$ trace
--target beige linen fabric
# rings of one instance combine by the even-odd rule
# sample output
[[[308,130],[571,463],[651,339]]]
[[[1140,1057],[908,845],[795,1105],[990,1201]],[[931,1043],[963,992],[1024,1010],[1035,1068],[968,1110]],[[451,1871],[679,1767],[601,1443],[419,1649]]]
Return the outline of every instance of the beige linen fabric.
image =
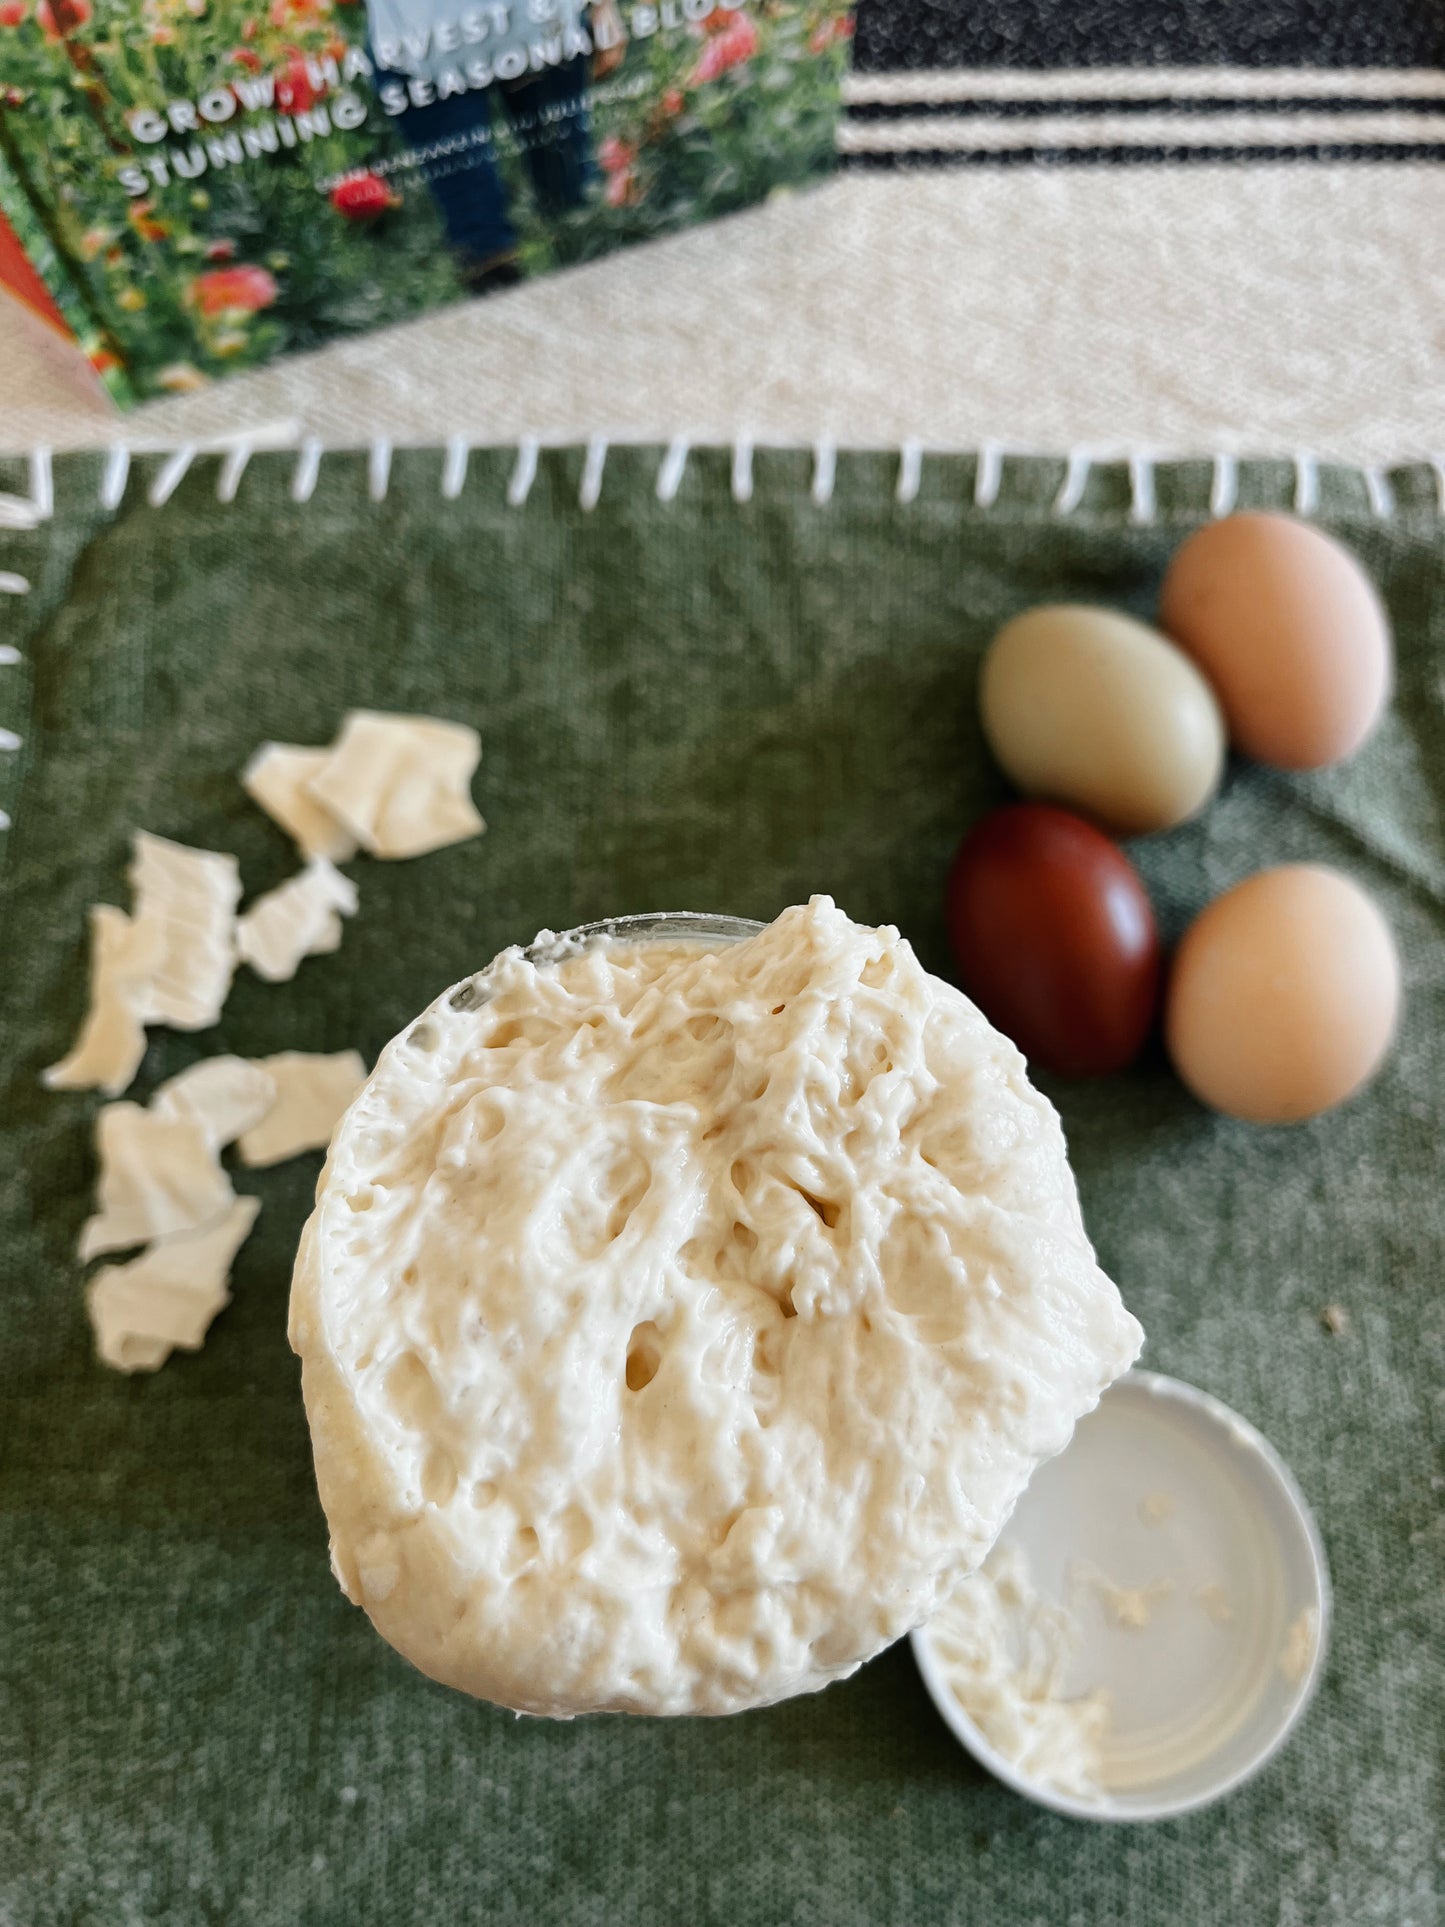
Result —
[[[30,339],[8,303],[0,302],[0,441],[9,448],[203,440],[281,425],[337,445],[384,435],[400,442],[584,437],[734,439],[892,444],[912,437],[934,446],[1313,452],[1368,464],[1445,451],[1445,246],[1440,245],[1440,167],[1426,162],[1301,162],[1283,164],[849,171],[822,189],[571,272],[122,417],[77,388]]]

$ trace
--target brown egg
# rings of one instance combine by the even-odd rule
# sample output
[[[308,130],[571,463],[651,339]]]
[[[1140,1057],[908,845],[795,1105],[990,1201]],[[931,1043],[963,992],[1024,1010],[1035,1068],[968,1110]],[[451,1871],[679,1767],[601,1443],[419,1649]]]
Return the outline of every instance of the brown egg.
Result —
[[[1235,747],[1262,762],[1289,769],[1311,769],[1338,762],[1357,750],[1375,726],[1390,694],[1392,650],[1389,622],[1374,587],[1353,555],[1314,526],[1282,514],[1242,513],[1209,524],[1184,543],[1168,569],[1161,592],[1160,625],[1196,661],[1215,687]]]
[[[1201,1101],[1219,1111],[1258,1123],[1281,1123],[1308,1118],[1344,1102],[1379,1069],[1394,1032],[1400,1001],[1399,962],[1389,928],[1374,902],[1350,878],[1322,866],[1290,865],[1258,873],[1214,901],[1189,928],[1175,955],[1166,1002],[1165,1041],[1179,1076]]]

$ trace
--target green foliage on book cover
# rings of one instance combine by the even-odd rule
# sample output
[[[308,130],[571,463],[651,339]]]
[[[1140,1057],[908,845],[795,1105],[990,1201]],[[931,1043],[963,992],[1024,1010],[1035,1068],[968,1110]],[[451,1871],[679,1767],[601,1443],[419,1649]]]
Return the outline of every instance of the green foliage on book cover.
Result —
[[[368,42],[365,9],[357,0],[4,0],[0,7],[0,200],[97,370],[121,401],[191,390],[227,373],[397,321],[458,299],[464,290],[432,197],[393,122],[364,82],[352,90],[366,106],[361,124],[342,132],[325,115],[332,90],[316,76]],[[591,112],[596,178],[583,205],[546,224],[536,208],[513,140],[497,139],[524,274],[583,260],[807,182],[830,168],[849,25],[841,0],[749,0],[746,10],[631,41],[619,73],[598,88]],[[271,75],[296,83],[289,112],[304,137],[290,149],[149,184],[143,195],[126,193],[121,174],[166,156],[203,153],[208,140],[242,126],[242,119],[151,145],[137,141],[128,116]],[[332,192],[340,177],[380,167],[385,179],[367,199]]]

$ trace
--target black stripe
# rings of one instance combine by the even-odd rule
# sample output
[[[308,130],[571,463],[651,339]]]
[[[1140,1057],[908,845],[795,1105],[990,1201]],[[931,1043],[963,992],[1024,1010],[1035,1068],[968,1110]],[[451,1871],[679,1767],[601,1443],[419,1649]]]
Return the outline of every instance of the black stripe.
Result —
[[[1041,117],[1055,114],[1068,117],[1149,113],[1190,114],[1319,112],[1344,115],[1386,111],[1425,114],[1445,114],[1445,93],[1434,97],[1392,96],[1370,99],[1358,96],[1317,98],[1304,96],[1254,97],[1119,97],[1003,100],[974,97],[936,101],[889,100],[852,103],[847,110],[849,118],[859,121],[884,121],[941,116],[977,115],[1004,119]]]
[[[888,151],[845,151],[839,156],[845,167],[869,169],[903,169],[914,167],[1130,165],[1234,162],[1243,164],[1267,162],[1396,162],[1445,161],[1445,142],[1320,144],[1289,145],[1109,145],[1074,147],[1037,145],[1000,148],[930,149],[925,148]]]
[[[1368,68],[1445,66],[1445,4],[1440,0],[858,0],[855,61],[859,71],[873,72],[955,67],[1055,71],[1073,68],[1135,66]]]

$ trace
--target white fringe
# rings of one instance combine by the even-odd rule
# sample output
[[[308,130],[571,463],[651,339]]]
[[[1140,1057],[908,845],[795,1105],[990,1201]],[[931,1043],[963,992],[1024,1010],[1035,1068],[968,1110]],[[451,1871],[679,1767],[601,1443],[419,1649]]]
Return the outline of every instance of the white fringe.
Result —
[[[978,453],[973,496],[975,508],[990,509],[997,501],[1002,475],[1002,449],[993,441],[985,441],[980,446]]]
[[[458,434],[450,437],[447,442],[441,482],[441,492],[444,499],[456,500],[464,489],[469,460],[470,446],[465,436]]]
[[[112,514],[123,504],[135,451],[163,458],[146,492],[151,506],[162,507],[175,492],[199,453],[222,456],[215,495],[222,504],[234,503],[251,457],[260,449],[298,448],[289,494],[297,504],[311,500],[317,485],[324,447],[314,435],[299,439],[295,422],[285,422],[175,447],[113,444],[106,451],[99,483],[99,505]],[[54,514],[53,454],[42,444],[28,452],[30,495],[0,494],[0,531],[30,532]],[[1136,450],[1125,455],[1130,477],[1130,521],[1144,525],[1157,518],[1154,472],[1159,456]],[[1093,464],[1105,456],[1078,446],[1067,453],[1064,475],[1051,508],[1056,515],[1070,515],[1082,503]],[[977,449],[972,501],[977,509],[994,508],[1000,497],[1006,446],[987,439]],[[1237,501],[1239,457],[1222,451],[1213,456],[1208,508],[1214,518],[1232,513]],[[519,439],[505,499],[513,507],[525,505],[537,474],[542,439],[528,435]],[[690,438],[679,434],[669,442],[658,467],[655,496],[664,504],[677,498],[692,447]],[[453,501],[465,490],[473,441],[456,433],[446,439],[440,482],[442,498]],[[827,435],[815,442],[809,493],[815,506],[825,507],[835,496],[838,445]],[[610,438],[598,433],[587,441],[578,500],[584,511],[597,506]],[[1303,450],[1294,455],[1293,509],[1299,516],[1316,513],[1319,501],[1318,459]],[[896,500],[904,506],[916,500],[921,486],[923,443],[910,436],[899,444]],[[367,445],[368,496],[375,503],[388,499],[394,442],[378,436]],[[1395,514],[1399,504],[1386,467],[1358,466],[1372,513],[1382,518]],[[729,485],[735,502],[752,500],[754,441],[740,434],[733,443]],[[1438,514],[1445,519],[1445,457],[1431,457]],[[0,593],[17,593],[8,577],[0,577]]]
[[[293,474],[290,489],[291,500],[303,505],[311,499],[318,481],[323,446],[316,437],[308,436],[302,442]]]
[[[899,452],[899,468],[896,492],[896,500],[901,504],[911,504],[917,497],[921,483],[922,459],[923,455],[922,444],[917,439],[909,438],[901,444]]]
[[[1053,504],[1054,514],[1067,515],[1076,510],[1083,498],[1092,464],[1092,458],[1088,451],[1080,448],[1069,451],[1064,478]]]
[[[1385,470],[1370,465],[1363,470],[1364,479],[1372,511],[1377,517],[1388,518],[1395,508],[1394,493]]]
[[[127,486],[131,462],[130,450],[124,443],[117,443],[108,450],[102,472],[99,490],[100,505],[110,513],[120,508]]]
[[[1313,515],[1318,505],[1319,494],[1318,479],[1318,463],[1312,454],[1301,452],[1294,457],[1295,483],[1293,503],[1295,514],[1302,516]]]
[[[1130,522],[1136,525],[1146,525],[1154,522],[1156,511],[1154,465],[1151,457],[1143,453],[1130,454],[1128,461],[1130,484]]]
[[[371,442],[368,455],[368,495],[371,502],[378,503],[385,501],[388,491],[392,457],[392,446],[390,440],[384,437],[377,437]]]
[[[659,502],[670,503],[676,498],[684,474],[690,446],[688,437],[679,435],[672,439],[659,466],[656,484],[656,497]]]
[[[29,460],[30,494],[38,518],[42,520],[50,519],[54,511],[53,475],[51,449],[42,443],[32,449]]]
[[[516,462],[507,489],[507,503],[513,507],[521,507],[526,503],[537,472],[540,445],[537,439],[529,437],[521,440],[518,444]]]
[[[734,444],[731,472],[731,492],[734,501],[743,505],[751,500],[753,492],[753,445],[750,437],[739,435]]]
[[[587,444],[579,487],[579,506],[585,512],[590,512],[596,508],[600,496],[608,445],[607,436],[598,434],[590,437]]]
[[[183,444],[168,457],[157,471],[147,492],[147,499],[152,507],[164,506],[179,485],[191,465],[197,451],[194,444]]]
[[[1238,469],[1236,458],[1232,454],[1220,453],[1214,457],[1209,506],[1210,514],[1217,519],[1227,516],[1233,511],[1237,499]]]
[[[38,526],[40,518],[32,501],[25,497],[0,493],[0,530],[25,531],[31,530]]]
[[[218,476],[216,493],[218,502],[228,505],[234,501],[252,451],[249,441],[242,441],[228,451],[223,458]]]

